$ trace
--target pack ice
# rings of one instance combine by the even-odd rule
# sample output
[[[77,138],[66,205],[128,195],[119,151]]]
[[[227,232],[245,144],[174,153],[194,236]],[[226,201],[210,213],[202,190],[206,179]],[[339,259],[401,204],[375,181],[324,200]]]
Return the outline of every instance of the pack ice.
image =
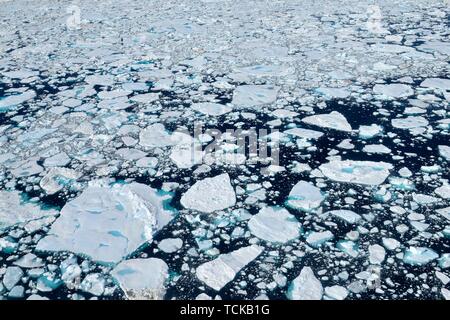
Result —
[[[231,184],[230,179],[228,174],[222,174],[211,178],[206,178],[197,182],[189,188],[189,190],[182,196],[180,201],[183,207],[201,212],[210,213],[218,210],[222,210],[235,205],[236,201],[236,197],[235,192]]]
[[[320,166],[321,172],[328,178],[334,181],[367,185],[378,185],[384,182],[389,175],[393,167],[391,164],[383,162],[361,161],[343,160],[345,161],[337,160],[333,160]]]
[[[198,279],[217,291],[221,290],[224,286],[235,278],[238,272],[255,259],[263,252],[263,247],[255,245],[241,248],[227,254],[221,254],[218,258],[200,265],[196,270],[196,274]]]
[[[161,195],[154,189],[139,183],[117,184],[110,186],[89,186],[80,196],[66,204],[62,209],[59,217],[52,226],[47,236],[40,241],[37,246],[37,251],[67,251],[88,256],[94,260],[103,263],[116,263],[139,249],[143,245],[152,241],[153,235],[164,227],[173,217],[173,212],[166,210],[163,203],[171,197]]]

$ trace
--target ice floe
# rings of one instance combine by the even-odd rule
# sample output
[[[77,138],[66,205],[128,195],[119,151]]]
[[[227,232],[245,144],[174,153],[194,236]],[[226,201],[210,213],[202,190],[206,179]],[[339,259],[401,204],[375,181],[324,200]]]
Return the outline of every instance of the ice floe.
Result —
[[[66,204],[62,209],[59,217],[52,226],[49,234],[38,243],[37,250],[42,251],[68,251],[89,256],[94,260],[105,263],[116,263],[139,249],[143,245],[152,241],[153,235],[164,227],[173,217],[173,212],[166,210],[164,203],[170,196],[162,196],[154,189],[142,184],[133,183],[122,185],[118,184],[111,186],[89,186],[80,196]]]
[[[323,295],[323,287],[321,282],[316,277],[313,271],[310,267],[303,267],[298,277],[293,280],[289,288],[287,295],[289,299],[294,300],[321,300]]]
[[[301,224],[297,221],[293,215],[289,213],[286,209],[274,207],[266,207],[261,210],[249,220],[248,225],[251,233],[257,237],[268,242],[283,243],[296,239],[300,235],[301,229]]]
[[[352,128],[345,117],[340,113],[336,111],[332,111],[331,113],[327,114],[320,114],[306,117],[301,120],[308,124],[325,128],[337,130],[339,131],[350,132],[352,131]]]
[[[236,277],[237,273],[260,255],[263,251],[263,247],[255,245],[241,248],[226,254],[221,254],[218,258],[200,265],[196,270],[196,274],[198,279],[210,287],[217,291],[221,290],[222,288]]]
[[[210,213],[218,210],[222,210],[234,206],[236,202],[236,197],[235,192],[231,184],[230,179],[228,174],[222,174],[217,176],[201,180],[192,185],[187,192],[183,194],[180,201],[183,207],[201,212]]]
[[[165,284],[169,276],[169,269],[167,265],[163,260],[155,258],[149,258],[147,259],[134,259],[122,261],[111,272],[111,274],[125,293],[128,299],[137,300],[155,300],[162,299],[166,293]]]
[[[344,160],[344,161],[335,160],[321,165],[320,168],[321,172],[327,177],[332,180],[342,182],[366,185],[378,185],[384,182],[389,175],[390,171],[393,167],[391,164],[383,162],[361,161]]]

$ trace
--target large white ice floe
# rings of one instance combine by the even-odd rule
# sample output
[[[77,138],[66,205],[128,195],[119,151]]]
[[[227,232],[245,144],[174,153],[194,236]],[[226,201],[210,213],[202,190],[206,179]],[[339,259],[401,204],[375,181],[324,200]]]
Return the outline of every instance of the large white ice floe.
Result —
[[[333,160],[320,166],[321,172],[328,178],[335,181],[367,185],[378,185],[384,182],[389,175],[393,167],[391,164],[383,162],[361,161],[343,160],[345,161],[337,160]]]
[[[438,146],[439,150],[439,153],[445,160],[450,161],[450,146],[440,145]]]
[[[163,260],[156,258],[149,258],[147,259],[134,259],[122,261],[111,272],[111,274],[118,283],[128,299],[145,300],[154,300],[163,299],[166,291],[165,284],[169,276],[169,269],[167,265]]]
[[[163,147],[175,145],[176,143],[175,139],[171,135],[165,128],[164,125],[160,123],[156,123],[147,127],[141,131],[139,136],[140,140],[140,145],[147,147]]]
[[[419,116],[408,116],[410,117],[392,119],[391,122],[393,127],[400,129],[412,129],[420,127],[426,127],[429,123],[427,119],[423,117]]]
[[[18,225],[22,226],[31,221],[38,220],[43,218],[57,215],[59,211],[52,209],[44,209],[37,203],[30,202],[17,191],[0,191],[0,231],[10,227]]]
[[[232,252],[225,254],[221,254],[218,258],[200,265],[196,270],[196,274],[198,279],[210,287],[217,291],[221,290],[224,286],[234,279],[238,272],[259,256],[263,251],[263,247],[255,245],[241,248]]]
[[[423,247],[409,247],[404,254],[403,260],[406,264],[415,265],[425,265],[438,258],[439,256],[435,251],[429,248]]]
[[[344,88],[332,88],[322,87],[316,89],[317,92],[327,97],[332,98],[346,98],[350,95],[350,91]]]
[[[318,139],[324,135],[324,133],[322,132],[308,129],[300,128],[293,128],[285,131],[283,133],[288,135],[309,140],[310,139]]]
[[[315,209],[319,208],[325,197],[321,190],[312,184],[308,182],[304,181],[299,181],[292,189],[288,196],[286,201],[286,205],[293,209],[297,209],[302,211],[309,212]]]
[[[434,78],[427,78],[429,79],[425,79],[420,85],[423,87],[430,88],[434,88],[444,90],[450,90],[450,79]]]
[[[302,119],[302,121],[308,124],[331,129],[347,132],[351,132],[352,128],[345,117],[340,113],[336,111],[332,111],[331,113],[327,114],[321,114],[309,116]]]
[[[414,90],[408,85],[402,84],[388,84],[384,85],[382,84],[378,84],[374,86],[373,91],[374,93],[379,94],[392,98],[405,98],[410,96],[414,94]]]
[[[382,133],[383,129],[381,126],[375,124],[371,124],[373,125],[367,126],[363,125],[359,127],[359,137],[363,139],[369,139],[374,137]]]
[[[272,86],[266,85],[243,85],[236,88],[233,95],[232,104],[239,108],[254,107],[273,103],[276,100],[279,89],[280,88]]]
[[[232,108],[229,106],[217,103],[205,102],[201,103],[196,103],[191,106],[192,109],[203,114],[211,116],[219,116],[227,113],[232,111]]]
[[[229,175],[224,173],[214,177],[208,178],[198,181],[193,185],[189,189],[181,198],[181,203],[183,207],[201,212],[210,213],[218,210],[222,210],[235,205],[236,201],[236,195],[230,181]]]
[[[7,96],[1,99],[0,100],[0,113],[3,112],[7,111],[19,105],[36,97],[36,92],[32,90],[28,90],[24,92],[19,94]]]
[[[62,209],[59,217],[52,226],[47,236],[38,243],[37,250],[42,251],[68,251],[90,257],[94,260],[103,263],[116,263],[136,251],[143,245],[152,241],[153,235],[164,227],[173,217],[173,212],[165,209],[165,201],[171,199],[169,195],[162,196],[154,189],[138,183],[118,184],[111,186],[101,186],[91,185],[77,198],[67,203]]]
[[[361,220],[361,216],[353,211],[341,209],[342,210],[336,210],[328,211],[327,214],[330,214],[335,217],[350,224],[354,224],[360,221]]]
[[[313,270],[309,267],[304,266],[298,277],[293,280],[289,288],[287,293],[287,297],[292,300],[321,300],[323,295],[323,288],[322,283],[318,280],[314,274]]]
[[[292,214],[289,213],[286,209],[277,207],[266,207],[261,209],[258,213],[251,218],[248,223],[248,227],[251,233],[262,240],[275,243],[285,243],[299,237],[301,230],[301,225]]]

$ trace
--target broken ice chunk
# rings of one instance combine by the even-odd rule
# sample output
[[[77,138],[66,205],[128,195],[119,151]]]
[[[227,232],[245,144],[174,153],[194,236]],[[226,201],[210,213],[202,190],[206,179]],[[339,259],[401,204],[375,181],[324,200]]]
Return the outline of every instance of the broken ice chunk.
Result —
[[[380,126],[375,124],[373,124],[369,126],[365,126],[363,125],[359,127],[359,137],[363,139],[369,139],[374,137],[380,134],[383,130],[384,129]]]
[[[444,90],[450,90],[450,79],[432,78],[427,78],[429,79],[425,79],[420,85],[420,86],[428,88],[434,88]]]
[[[39,184],[44,191],[48,194],[51,195],[63,189],[64,187],[69,185],[76,180],[81,176],[81,174],[72,169],[62,168],[57,167],[55,168],[51,168],[47,174],[42,178]]]
[[[384,261],[386,253],[385,254],[385,249],[381,246],[377,244],[369,246],[369,262],[372,264],[380,264]]]
[[[450,161],[450,146],[440,145],[438,146],[440,155],[445,159],[445,160]]]
[[[20,94],[12,95],[11,95],[0,99],[0,113],[9,111],[15,107],[36,97],[36,92],[32,90],[28,90]]]
[[[25,225],[27,222],[57,215],[58,211],[51,209],[42,209],[39,204],[28,202],[19,192],[13,191],[0,191],[0,231],[13,226],[20,225]]]
[[[148,147],[163,147],[175,145],[176,143],[175,139],[172,139],[171,135],[166,130],[163,124],[158,123],[149,126],[142,130],[139,135],[140,142],[139,142],[141,146]]]
[[[414,90],[409,86],[404,84],[388,84],[384,85],[380,84],[376,84],[373,89],[373,92],[377,94],[381,94],[388,97],[393,98],[405,98],[410,96],[414,94]]]
[[[311,246],[315,248],[316,248],[320,246],[326,242],[331,240],[335,237],[334,236],[331,232],[327,230],[328,231],[318,232],[313,232],[309,233],[306,237],[306,242]]]
[[[438,258],[439,256],[435,251],[429,248],[423,247],[409,247],[404,254],[403,260],[406,264],[415,265],[424,265]]]
[[[165,284],[169,276],[169,270],[167,265],[163,260],[155,258],[151,258],[147,259],[137,259],[127,260],[120,263],[111,271],[111,275],[116,279],[128,299],[135,300],[158,300],[163,299],[166,291]]]
[[[309,116],[302,119],[302,121],[308,124],[331,129],[347,132],[351,132],[352,128],[345,117],[341,113],[334,111],[330,112],[332,113],[326,114],[322,114]]]
[[[210,213],[218,210],[222,210],[235,205],[236,201],[236,197],[235,192],[231,184],[230,179],[228,174],[222,174],[211,178],[206,178],[197,182],[182,196],[180,201],[183,207],[201,212]]]
[[[327,214],[331,214],[331,215],[336,217],[348,223],[353,224],[354,224],[361,220],[361,216],[358,214],[350,210],[331,210],[333,211],[328,211]]]
[[[255,245],[241,248],[226,254],[221,254],[218,258],[200,265],[196,270],[196,274],[198,279],[210,287],[217,291],[221,290],[224,286],[234,279],[238,272],[259,256],[263,252],[263,247]]]
[[[301,271],[299,276],[293,280],[289,288],[287,293],[287,297],[291,300],[321,300],[323,295],[323,287],[320,281],[315,276],[311,268],[309,267],[304,267]]]
[[[429,124],[428,120],[423,117],[419,116],[408,116],[410,117],[392,119],[391,122],[393,127],[400,129],[412,129],[420,127],[425,127]]]
[[[299,237],[301,230],[301,225],[286,209],[277,207],[265,207],[250,219],[248,223],[248,227],[251,233],[257,237],[266,241],[277,243],[285,243],[290,241]]]
[[[390,171],[393,167],[391,164],[383,162],[359,161],[346,160],[342,161],[338,160],[334,160],[320,166],[321,172],[328,178],[335,181],[360,184],[365,185],[378,185],[384,182],[389,175]]]
[[[236,88],[233,94],[232,104],[240,108],[251,107],[259,106],[272,103],[276,101],[277,95],[280,88],[272,86],[266,85],[243,85]]]
[[[348,290],[344,287],[337,285],[333,285],[335,286],[327,287],[325,289],[325,295],[329,298],[335,300],[344,300],[348,295]]]
[[[172,253],[175,252],[181,248],[183,244],[183,241],[179,238],[166,238],[168,239],[164,239],[158,244],[158,248],[164,252],[168,253]]]
[[[391,149],[381,144],[373,144],[369,145],[365,145],[363,149],[363,151],[367,153],[382,154],[387,154],[391,153]]]
[[[351,94],[350,93],[347,89],[343,88],[333,88],[321,87],[316,89],[317,92],[329,98],[345,98],[349,96]]]
[[[232,111],[231,107],[226,105],[215,103],[206,102],[202,103],[196,103],[191,106],[192,109],[203,114],[211,116],[219,116],[227,113]]]
[[[325,197],[320,189],[309,183],[305,181],[300,181],[294,186],[289,194],[286,205],[292,208],[307,212],[309,212],[315,209],[319,208]]]
[[[152,241],[153,235],[164,227],[172,218],[172,212],[165,209],[165,202],[170,196],[162,196],[154,189],[140,183],[133,183],[128,185],[99,186],[91,185],[77,198],[67,203],[61,211],[61,215],[52,226],[47,236],[39,242],[36,249],[40,251],[67,251],[88,256],[96,261],[104,263],[116,263],[135,251],[146,243]]]
[[[309,140],[310,139],[318,139],[324,135],[322,132],[308,129],[300,128],[293,128],[285,131],[282,133],[286,134],[305,139]]]

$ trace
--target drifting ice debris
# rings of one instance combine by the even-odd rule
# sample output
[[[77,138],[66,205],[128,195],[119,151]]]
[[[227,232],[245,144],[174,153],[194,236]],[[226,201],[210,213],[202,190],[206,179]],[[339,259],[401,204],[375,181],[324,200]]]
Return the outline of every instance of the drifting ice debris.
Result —
[[[23,276],[24,274],[21,268],[20,268],[16,266],[12,266],[7,268],[6,271],[3,276],[3,283],[4,287],[8,290],[11,290],[20,280]]]
[[[381,246],[377,244],[369,246],[369,262],[372,264],[380,264],[384,261],[386,253],[384,248]]]
[[[329,98],[347,98],[350,94],[351,93],[347,90],[343,88],[327,88],[323,87],[321,88],[317,88],[316,91],[321,94]]]
[[[352,128],[345,117],[341,113],[334,111],[330,112],[332,113],[326,114],[322,114],[309,116],[302,119],[302,121],[308,124],[331,129],[347,132],[351,132]]]
[[[334,285],[335,286],[327,287],[325,289],[325,293],[326,297],[335,300],[343,300],[347,297],[349,292],[348,291],[345,287]]]
[[[248,223],[248,227],[251,233],[257,237],[266,241],[277,243],[286,243],[299,237],[301,230],[301,225],[286,209],[277,207],[266,207],[261,209],[258,213],[251,218]]]
[[[296,209],[307,212],[311,212],[311,211],[320,207],[325,198],[323,194],[320,189],[309,183],[305,181],[300,181],[294,186],[289,194],[286,204],[288,206],[291,208]]]
[[[323,295],[323,287],[321,283],[315,276],[311,268],[309,267],[304,267],[301,271],[299,276],[293,280],[289,288],[287,293],[287,297],[292,300],[321,300]]]
[[[232,111],[232,108],[228,106],[222,104],[205,102],[203,103],[196,103],[191,106],[192,109],[203,114],[211,116],[219,116],[227,113]]]
[[[374,124],[373,124],[369,126],[360,126],[359,129],[359,137],[363,139],[369,139],[374,137],[377,136],[382,133],[383,129],[381,126]]]
[[[60,168],[51,168],[47,174],[42,178],[39,184],[44,191],[48,194],[51,195],[63,189],[63,188],[79,178],[82,175],[74,170],[65,168]]]
[[[336,247],[339,249],[343,252],[354,258],[358,256],[359,252],[358,246],[355,242],[347,240],[341,240],[338,242]]]
[[[420,86],[430,88],[434,88],[444,90],[450,90],[450,79],[432,78],[428,78],[421,83]]]
[[[20,192],[12,191],[0,191],[0,231],[13,226],[20,225],[25,225],[27,222],[57,215],[58,213],[56,210],[50,209],[45,210],[40,208],[39,204],[29,202],[21,196]]]
[[[39,242],[36,249],[40,251],[69,251],[77,254],[86,255],[99,262],[106,263],[116,263],[136,251],[143,245],[152,241],[154,234],[160,230],[173,218],[172,213],[164,208],[164,203],[171,196],[162,196],[154,189],[140,183],[133,183],[128,185],[99,186],[91,185],[77,198],[67,203],[62,209],[59,217],[52,226],[47,236]]]
[[[176,144],[176,142],[166,130],[163,124],[159,123],[148,126],[142,130],[139,135],[140,142],[138,143],[144,147],[162,147],[171,146]]]
[[[123,261],[116,266],[111,272],[111,274],[117,281],[128,299],[133,300],[158,300],[163,299],[166,291],[165,284],[169,276],[169,270],[167,265],[163,260],[155,258],[151,258],[147,259],[134,259]]]
[[[272,86],[264,85],[244,85],[242,86],[238,86],[234,91],[232,102],[232,104],[239,108],[254,107],[272,103],[276,101],[277,95],[280,88]]]
[[[43,266],[44,264],[42,259],[31,253],[27,253],[27,254],[21,257],[21,258],[14,262],[14,264],[22,268],[38,268]]]
[[[295,137],[297,137],[305,139],[318,139],[324,135],[322,132],[308,129],[300,128],[292,128],[294,129],[289,129],[283,132],[284,134],[291,135]]]
[[[238,272],[255,259],[262,253],[263,247],[255,245],[241,248],[227,254],[221,254],[218,258],[200,265],[196,270],[196,274],[198,279],[210,287],[217,291],[221,290],[225,285],[234,279]]]
[[[203,157],[203,152],[200,143],[196,143],[192,142],[193,143],[182,144],[178,144],[171,148],[171,152],[169,157],[176,166],[181,169],[192,168],[194,165],[202,163]]]
[[[103,294],[105,287],[105,281],[104,277],[100,274],[99,273],[95,273],[93,274],[88,274],[83,280],[80,285],[80,289],[85,292],[89,293],[95,296],[100,296]]]
[[[23,93],[15,95],[6,96],[5,98],[0,99],[0,113],[9,111],[10,110],[19,105],[36,97],[36,93],[32,90],[28,90]]]
[[[376,84],[373,89],[374,93],[383,95],[392,98],[405,98],[410,96],[414,94],[414,90],[409,86],[404,84],[390,84],[384,85]]]
[[[350,224],[354,224],[360,221],[361,220],[361,216],[358,214],[350,210],[334,210],[326,212],[326,213],[336,217],[339,219],[344,221]]]
[[[231,184],[230,179],[228,174],[222,174],[211,178],[206,178],[197,182],[182,196],[180,201],[183,207],[201,212],[210,213],[215,211],[222,210],[235,205],[236,201],[236,197],[235,192]]]
[[[440,145],[439,146],[439,152],[442,157],[446,160],[450,162],[450,146]]]
[[[342,182],[366,185],[378,185],[384,182],[389,175],[393,167],[391,164],[383,162],[359,161],[346,160],[342,161],[338,160],[334,160],[322,165],[319,168],[326,177],[332,180]]]
[[[328,231],[318,232],[313,232],[309,233],[306,237],[306,242],[311,246],[315,248],[320,246],[324,243],[333,239],[335,237],[334,236],[331,232],[327,230]]]
[[[415,202],[420,205],[428,205],[433,204],[439,202],[439,199],[425,194],[421,194],[413,193],[412,197],[413,197],[414,202]]]
[[[380,144],[373,144],[371,145],[365,145],[363,149],[363,151],[367,153],[382,154],[387,154],[391,153],[392,150],[385,146]]]
[[[439,256],[435,251],[429,248],[423,247],[409,247],[404,254],[403,260],[406,264],[415,265],[425,265],[438,258]]]
[[[178,238],[166,238],[168,239],[164,239],[158,244],[158,248],[164,252],[168,253],[172,253],[177,251],[178,250],[183,246],[183,242],[182,239]]]
[[[429,124],[428,120],[423,117],[419,116],[410,116],[406,118],[400,118],[392,119],[391,123],[393,127],[400,129],[412,129],[420,127],[425,127]]]

